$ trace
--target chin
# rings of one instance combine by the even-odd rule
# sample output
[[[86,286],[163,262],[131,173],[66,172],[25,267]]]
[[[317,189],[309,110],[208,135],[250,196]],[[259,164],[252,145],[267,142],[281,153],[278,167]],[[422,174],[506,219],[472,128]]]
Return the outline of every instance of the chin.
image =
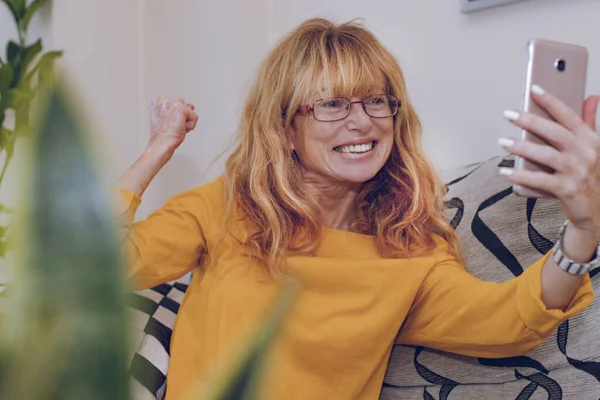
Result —
[[[337,174],[339,180],[344,182],[356,184],[361,184],[366,182],[370,180],[377,175],[380,169],[374,169],[370,170],[357,171],[355,172],[346,170],[344,173]]]

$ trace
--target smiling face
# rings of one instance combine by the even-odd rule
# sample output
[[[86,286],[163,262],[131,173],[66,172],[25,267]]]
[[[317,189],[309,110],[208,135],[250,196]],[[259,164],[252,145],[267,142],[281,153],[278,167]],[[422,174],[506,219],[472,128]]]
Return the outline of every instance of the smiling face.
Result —
[[[375,118],[368,115],[361,103],[352,103],[348,116],[344,119],[331,122],[316,121],[312,113],[305,113],[296,115],[290,127],[288,136],[290,148],[295,152],[303,170],[304,176],[309,176],[322,182],[360,184],[364,183],[374,177],[385,164],[392,150],[394,117],[380,118]],[[347,98],[354,102],[363,100],[362,96],[355,96]],[[322,98],[317,95],[314,100]]]

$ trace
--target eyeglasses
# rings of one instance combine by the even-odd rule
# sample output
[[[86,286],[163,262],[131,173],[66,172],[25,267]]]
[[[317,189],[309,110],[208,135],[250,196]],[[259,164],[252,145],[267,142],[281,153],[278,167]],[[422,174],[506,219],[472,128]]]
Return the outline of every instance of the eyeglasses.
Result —
[[[351,109],[351,105],[357,103],[361,103],[366,114],[373,118],[388,118],[396,115],[400,106],[400,102],[395,96],[383,94],[378,94],[366,97],[359,101],[352,101],[343,97],[338,97],[323,99],[317,101],[311,105],[302,105],[298,108],[300,113],[312,113],[316,120],[324,122],[331,122],[345,119],[349,114]]]

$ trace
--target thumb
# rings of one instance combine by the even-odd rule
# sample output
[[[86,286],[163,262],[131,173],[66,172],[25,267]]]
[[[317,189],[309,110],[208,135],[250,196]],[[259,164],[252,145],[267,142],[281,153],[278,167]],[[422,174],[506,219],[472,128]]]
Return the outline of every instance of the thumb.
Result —
[[[585,100],[583,110],[583,120],[592,130],[596,131],[596,116],[600,100],[600,96],[594,95],[596,96],[591,96]]]

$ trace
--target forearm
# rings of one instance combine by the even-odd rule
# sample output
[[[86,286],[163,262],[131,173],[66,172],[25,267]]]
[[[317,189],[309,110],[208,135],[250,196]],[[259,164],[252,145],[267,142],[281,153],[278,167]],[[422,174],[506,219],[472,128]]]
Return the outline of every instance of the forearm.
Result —
[[[572,275],[562,270],[550,256],[543,266],[542,275],[542,301],[548,309],[565,309],[569,304],[582,282],[583,277]],[[581,231],[572,226],[568,226],[565,232],[563,240],[563,248],[567,256],[571,259],[576,262],[586,263],[592,259],[598,246],[598,241],[589,234]]]
[[[121,177],[117,182],[117,186],[132,191],[141,197],[152,180],[164,165],[169,161],[173,154],[173,150],[165,146],[156,145],[154,146],[150,145],[142,155]]]
[[[569,306],[550,310],[541,297],[543,291],[541,275],[553,270],[546,265],[548,254],[530,266],[518,277],[500,284],[480,280],[466,272],[461,262],[448,250],[449,246],[445,244],[437,247],[433,255],[434,265],[424,280],[405,320],[398,339],[399,344],[420,345],[456,353],[479,357],[502,357],[526,354],[542,342],[566,319],[583,310],[593,300],[593,292],[589,277],[585,277],[584,281],[572,283],[575,289],[564,303]],[[563,283],[565,276],[558,276],[559,285]]]

